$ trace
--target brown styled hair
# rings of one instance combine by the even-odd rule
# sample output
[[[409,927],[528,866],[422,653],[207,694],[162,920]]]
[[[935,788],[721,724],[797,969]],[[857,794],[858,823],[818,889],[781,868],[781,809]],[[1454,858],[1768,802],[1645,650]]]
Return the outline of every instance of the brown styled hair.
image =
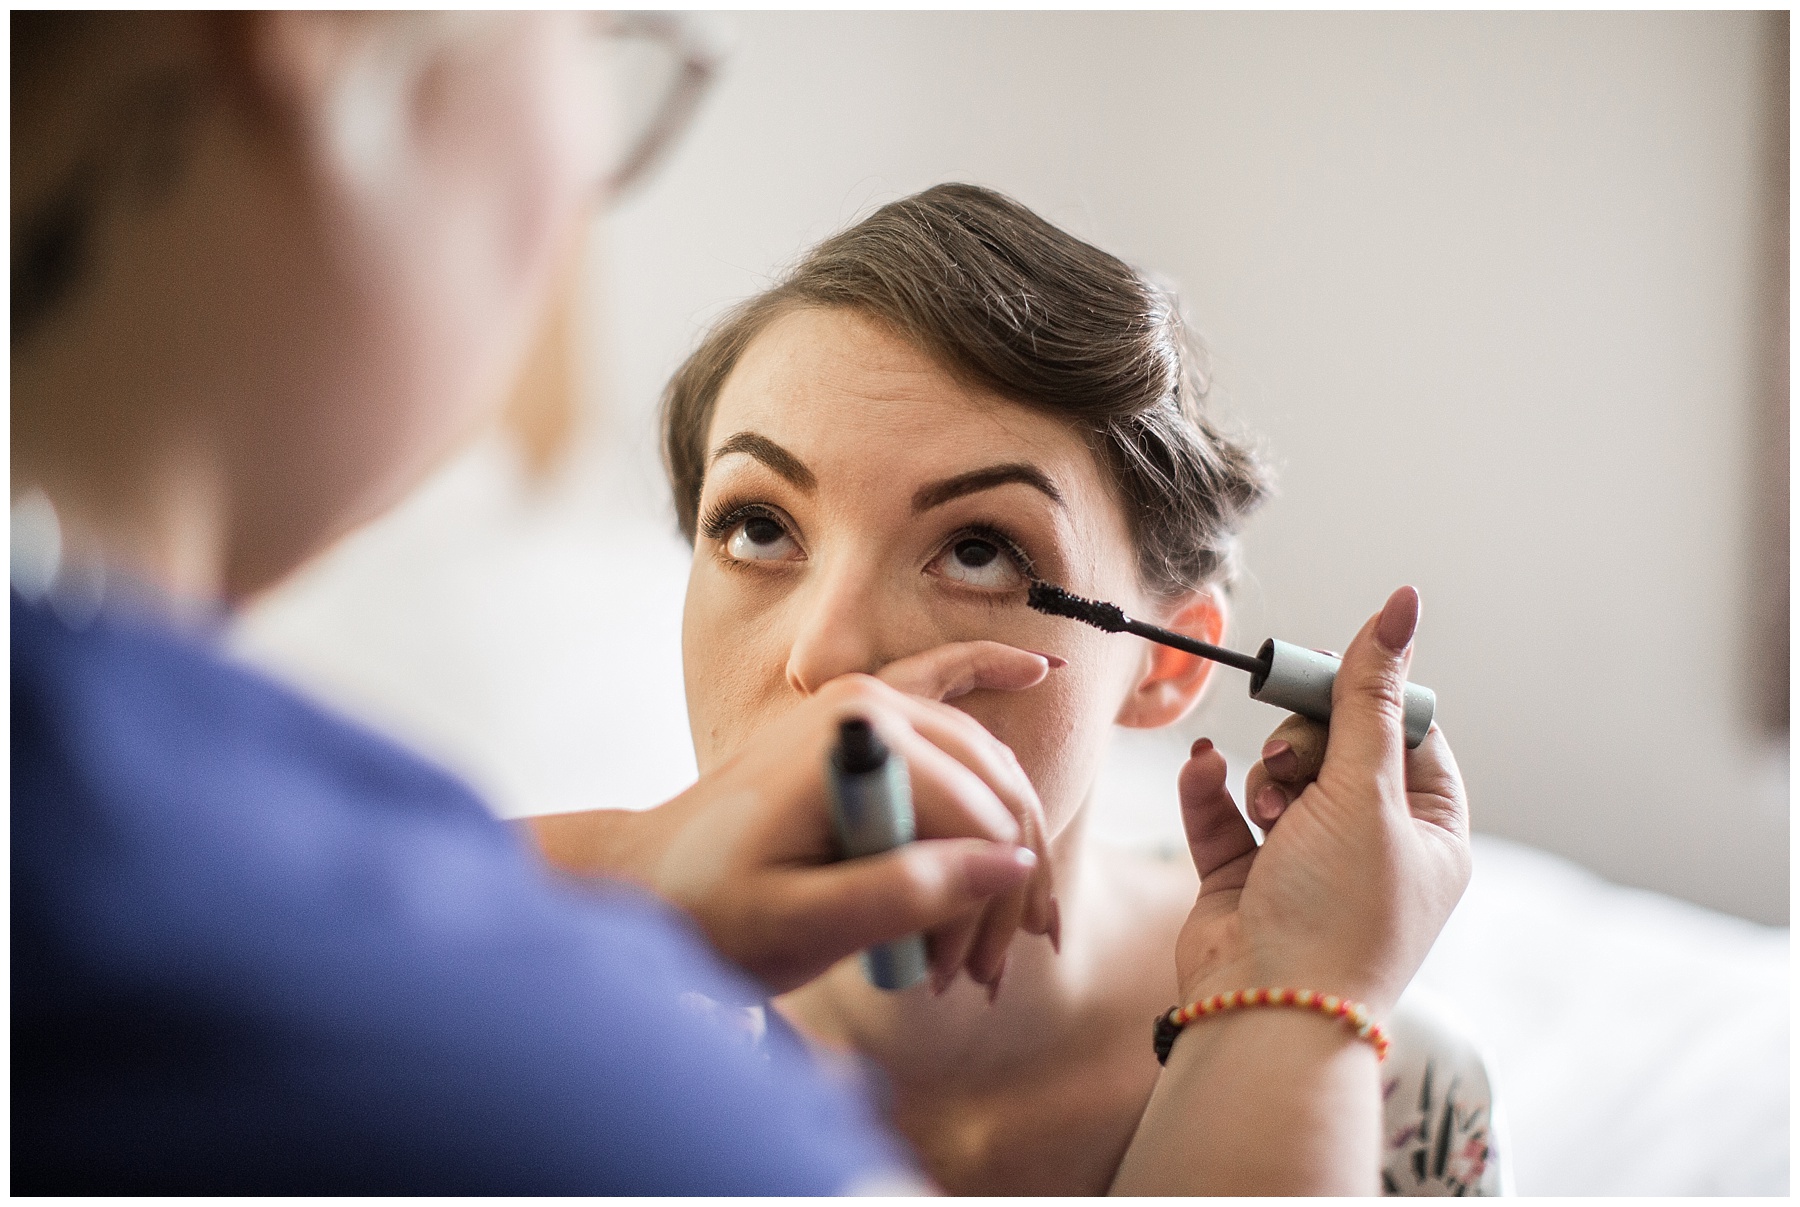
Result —
[[[1137,548],[1139,578],[1160,595],[1232,579],[1237,534],[1243,520],[1269,493],[1269,478],[1251,448],[1224,435],[1201,409],[1207,389],[1201,351],[1184,326],[1175,299],[1127,264],[1055,227],[1013,200],[978,186],[946,183],[893,203],[818,245],[775,286],[739,305],[718,322],[670,380],[662,403],[663,452],[681,530],[693,542],[706,463],[706,439],[720,390],[748,344],[775,318],[799,307],[845,308],[890,325],[957,375],[1032,409],[1062,418],[1086,438],[1119,493]]]

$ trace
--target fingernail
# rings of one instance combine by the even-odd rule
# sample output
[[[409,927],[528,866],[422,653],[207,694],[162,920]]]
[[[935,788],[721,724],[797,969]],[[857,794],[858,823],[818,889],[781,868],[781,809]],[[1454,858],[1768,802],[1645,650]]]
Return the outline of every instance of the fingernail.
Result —
[[[1213,743],[1210,738],[1203,737],[1196,740],[1190,748],[1190,758],[1199,757],[1213,749]]]
[[[1067,665],[1066,660],[1056,655],[1040,651],[1028,651],[1041,658],[1045,659],[1051,669],[1055,669],[1063,667]]]
[[[1262,761],[1271,774],[1280,779],[1291,779],[1299,770],[1299,761],[1290,743],[1284,740],[1276,739],[1267,743],[1262,750]]]
[[[1038,859],[1034,851],[1030,847],[1020,846],[1014,849],[1012,856],[1014,862],[1024,869],[1030,870],[1036,867]]]
[[[1060,954],[1061,925],[1060,920],[1060,904],[1057,898],[1051,897],[1049,911],[1050,916],[1048,925],[1047,934],[1055,953]]]
[[[1277,819],[1289,803],[1285,794],[1273,784],[1266,784],[1257,794],[1254,805],[1259,822],[1272,822]]]
[[[1387,649],[1396,653],[1403,651],[1412,640],[1419,619],[1420,601],[1418,592],[1412,586],[1403,586],[1394,592],[1384,606],[1376,631],[1376,636]]]

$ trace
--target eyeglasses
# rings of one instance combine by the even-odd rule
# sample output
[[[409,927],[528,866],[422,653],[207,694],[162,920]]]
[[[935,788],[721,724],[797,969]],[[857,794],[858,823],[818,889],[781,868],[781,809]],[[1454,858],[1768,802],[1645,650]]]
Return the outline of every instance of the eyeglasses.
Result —
[[[706,29],[684,14],[665,12],[604,12],[594,14],[594,35],[613,102],[614,123],[606,150],[605,196],[610,202],[641,182],[684,132],[714,76],[721,57]]]

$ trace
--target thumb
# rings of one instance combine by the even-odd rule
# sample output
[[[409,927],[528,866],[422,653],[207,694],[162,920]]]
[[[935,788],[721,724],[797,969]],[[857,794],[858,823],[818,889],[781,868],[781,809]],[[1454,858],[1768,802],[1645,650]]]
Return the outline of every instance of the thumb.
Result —
[[[1201,894],[1242,887],[1251,862],[1247,857],[1258,849],[1249,828],[1237,808],[1226,785],[1227,767],[1224,758],[1207,738],[1195,742],[1189,759],[1178,775],[1178,788],[1184,825],[1192,857],[1201,881]]]
[[[901,692],[940,701],[952,700],[976,690],[1021,690],[1041,683],[1050,669],[1064,664],[1062,660],[989,640],[948,643],[892,662],[878,671],[876,677]]]
[[[864,948],[937,927],[984,904],[990,897],[1022,886],[1037,865],[1031,849],[977,839],[918,840],[882,854],[791,872],[784,911],[796,927],[813,936],[818,955],[832,961]]]
[[[1390,596],[1381,612],[1367,621],[1347,649],[1334,682],[1327,748],[1319,779],[1365,784],[1372,772],[1377,778],[1392,777],[1397,796],[1404,786],[1404,691],[1412,644],[1420,613],[1420,596],[1412,586],[1402,586]]]

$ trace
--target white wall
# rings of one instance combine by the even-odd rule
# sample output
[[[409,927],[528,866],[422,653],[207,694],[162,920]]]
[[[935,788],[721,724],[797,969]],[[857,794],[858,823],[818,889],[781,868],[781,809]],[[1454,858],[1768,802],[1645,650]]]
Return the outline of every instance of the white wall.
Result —
[[[1610,876],[1767,921],[1786,921],[1788,894],[1787,744],[1758,730],[1746,696],[1752,508],[1786,505],[1750,486],[1764,273],[1768,206],[1786,191],[1786,162],[1770,163],[1768,122],[1785,107],[1785,14],[800,14],[732,14],[735,53],[695,129],[655,182],[609,218],[595,243],[592,363],[604,418],[578,477],[535,505],[516,498],[504,457],[489,447],[454,468],[395,520],[362,536],[249,619],[244,646],[462,766],[512,812],[657,799],[689,776],[674,639],[683,565],[654,466],[650,413],[660,385],[711,314],[758,287],[805,246],[875,205],[941,180],[966,179],[1005,190],[1086,238],[1173,279],[1215,353],[1220,404],[1264,439],[1281,472],[1281,495],[1251,526],[1236,632],[1246,646],[1268,635],[1339,646],[1396,583],[1417,583],[1426,602],[1414,677],[1432,686],[1471,789],[1477,827],[1569,855]],[[1235,683],[1186,728],[1252,752],[1276,714],[1239,698]],[[598,622],[610,615],[635,631],[623,645]]]

